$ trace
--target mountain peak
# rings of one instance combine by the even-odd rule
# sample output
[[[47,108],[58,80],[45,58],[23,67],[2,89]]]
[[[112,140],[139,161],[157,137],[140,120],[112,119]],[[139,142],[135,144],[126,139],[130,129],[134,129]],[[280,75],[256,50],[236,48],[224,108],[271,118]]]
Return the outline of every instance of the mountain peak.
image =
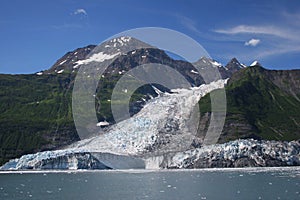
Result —
[[[214,67],[222,67],[222,64],[213,59],[209,58],[202,56],[204,57],[202,57],[195,63],[199,63],[199,62],[203,63],[207,65],[212,65]]]
[[[61,73],[65,71],[73,72],[78,69],[81,64],[85,64],[94,61],[99,62],[113,58],[118,55],[120,55],[127,51],[131,49],[149,48],[153,48],[152,46],[132,37],[126,36],[119,36],[121,37],[114,38],[107,41],[98,46],[94,45],[90,45],[82,48],[79,48],[73,51],[67,53],[61,58],[48,70],[46,70],[46,73]],[[88,58],[87,57],[88,55],[92,55]]]
[[[262,68],[262,65],[256,60],[253,62],[252,63],[250,66],[261,66]]]
[[[245,68],[244,67],[236,58],[232,58],[227,64],[225,67],[225,68],[233,73],[241,69],[241,68]]]
[[[132,37],[126,36],[120,36],[122,37],[115,38],[110,40],[108,43],[110,43],[114,45],[115,48],[117,44],[121,46],[127,45],[132,39]]]
[[[241,66],[240,62],[236,59],[238,58],[233,57],[235,58],[233,58],[228,62],[226,66],[229,65],[230,65],[233,66],[231,65],[237,66]]]
[[[240,62],[236,59],[238,58],[233,57],[235,58],[233,58],[228,62],[233,63],[238,63]]]

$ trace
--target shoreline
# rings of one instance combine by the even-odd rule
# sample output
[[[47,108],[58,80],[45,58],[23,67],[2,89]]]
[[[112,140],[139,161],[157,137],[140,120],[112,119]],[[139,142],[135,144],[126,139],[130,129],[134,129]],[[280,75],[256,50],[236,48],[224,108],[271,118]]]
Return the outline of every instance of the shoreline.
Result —
[[[69,174],[84,173],[96,173],[94,172],[101,173],[145,173],[168,172],[240,172],[238,171],[245,172],[270,172],[275,171],[273,172],[280,171],[299,171],[300,173],[300,166],[284,166],[280,167],[276,166],[278,167],[255,167],[233,168],[211,168],[179,169],[123,169],[117,170],[119,169],[107,170],[19,170],[6,170],[0,171],[0,175],[3,174],[36,174],[65,173]]]

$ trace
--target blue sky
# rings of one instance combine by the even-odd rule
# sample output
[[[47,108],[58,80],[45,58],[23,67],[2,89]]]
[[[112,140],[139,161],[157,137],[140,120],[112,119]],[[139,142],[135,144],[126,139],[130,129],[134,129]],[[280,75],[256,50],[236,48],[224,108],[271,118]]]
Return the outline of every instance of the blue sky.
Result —
[[[0,73],[33,73],[50,67],[53,63],[67,52],[91,44],[98,44],[109,37],[125,30],[141,27],[163,27],[179,31],[191,37],[200,43],[209,53],[212,57],[225,65],[233,56],[245,64],[249,64],[254,60],[258,60],[268,69],[300,69],[300,2],[296,0],[284,1],[242,1],[219,1],[211,0],[207,1],[193,0],[84,0],[2,0],[0,10]]]

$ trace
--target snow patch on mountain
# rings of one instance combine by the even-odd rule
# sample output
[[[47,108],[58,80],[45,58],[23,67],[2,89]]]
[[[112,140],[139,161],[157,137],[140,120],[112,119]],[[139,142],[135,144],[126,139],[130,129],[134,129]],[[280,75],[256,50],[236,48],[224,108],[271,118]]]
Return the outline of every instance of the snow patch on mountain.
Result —
[[[195,74],[199,74],[200,73],[194,70],[191,70],[190,72]]]
[[[57,74],[60,74],[64,72],[64,69],[57,71]]]
[[[115,38],[109,41],[110,43],[114,43],[113,45],[114,47],[118,46],[122,46],[127,45],[128,41],[129,43],[132,38],[128,36],[121,36],[123,37]]]
[[[103,62],[103,61],[112,59],[117,56],[121,54],[122,53],[118,52],[114,54],[106,54],[102,52],[101,52],[93,54],[91,57],[88,58],[88,59],[76,61],[75,64],[77,65],[73,66],[73,68],[77,68],[79,65],[86,64],[93,62]]]
[[[253,63],[249,66],[254,66],[259,65],[260,67],[260,63],[257,61],[253,61],[255,62],[251,62]]]
[[[210,63],[214,66],[218,67],[222,67],[222,64],[216,61],[212,60],[210,60]]]
[[[102,122],[98,122],[96,125],[96,126],[101,127],[102,126],[106,126],[110,125],[109,122],[105,121],[100,121]]]
[[[65,60],[61,62],[60,61],[59,65],[63,65],[67,60]],[[74,53],[74,55],[75,55],[75,54]]]
[[[248,67],[246,66],[248,65],[246,65],[242,63],[241,62],[241,67],[244,68]]]

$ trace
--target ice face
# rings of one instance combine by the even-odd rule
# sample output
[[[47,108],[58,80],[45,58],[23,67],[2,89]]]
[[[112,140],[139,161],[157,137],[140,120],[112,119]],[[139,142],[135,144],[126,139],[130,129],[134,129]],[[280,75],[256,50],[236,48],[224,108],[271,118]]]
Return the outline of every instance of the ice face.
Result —
[[[251,161],[251,166],[285,166],[300,165],[300,154],[299,142],[295,141],[288,142],[274,141],[258,141],[251,139],[246,140],[239,140],[231,141],[227,143],[223,144],[217,144],[195,149],[177,153],[169,158],[169,163],[159,163],[165,165],[165,167],[180,168],[195,167],[193,163],[206,161],[202,167],[210,167],[214,165],[217,161],[221,161],[228,164],[228,167],[233,167],[237,165],[240,167],[250,166],[248,161]],[[242,159],[246,160],[246,162],[242,163],[243,162],[237,163]],[[223,167],[219,165],[218,167]]]

